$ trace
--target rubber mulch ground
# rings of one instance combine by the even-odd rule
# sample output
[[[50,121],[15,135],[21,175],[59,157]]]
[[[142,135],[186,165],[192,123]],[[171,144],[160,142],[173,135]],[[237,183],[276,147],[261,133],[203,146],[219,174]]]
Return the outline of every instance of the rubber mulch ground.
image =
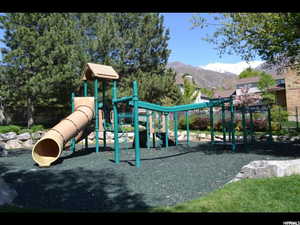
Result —
[[[30,150],[9,150],[8,157],[0,157],[0,174],[7,183],[19,193],[12,204],[19,206],[29,208],[84,211],[113,212],[146,210],[152,207],[172,205],[197,198],[221,187],[229,181],[240,171],[241,167],[254,160],[293,159],[300,157],[300,149],[298,144],[279,143],[270,145],[262,144],[257,144],[245,151],[241,145],[234,154],[230,149],[230,146],[216,145],[212,149],[209,144],[192,143],[189,147],[185,144],[173,147],[157,149],[153,148],[149,150],[145,148],[141,149],[141,168],[136,168],[134,149],[122,150],[120,164],[114,164],[114,152],[110,149],[96,153],[93,145],[87,150],[82,150],[82,145],[77,145],[77,151],[73,154],[69,151],[64,151],[58,161],[52,166],[48,168],[39,168],[32,159]]]

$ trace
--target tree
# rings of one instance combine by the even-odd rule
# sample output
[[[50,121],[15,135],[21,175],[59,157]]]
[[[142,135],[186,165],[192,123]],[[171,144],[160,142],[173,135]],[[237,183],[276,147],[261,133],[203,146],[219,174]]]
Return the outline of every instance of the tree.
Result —
[[[200,90],[193,82],[188,79],[184,78],[183,93],[181,97],[178,102],[178,104],[189,104],[194,103],[198,96],[200,92]]]
[[[284,69],[290,67],[299,70],[300,68],[300,55],[299,51],[300,43],[300,13],[225,13],[214,17],[216,29],[212,36],[206,36],[205,40],[216,45],[221,56],[226,52],[230,54],[234,53],[240,55],[244,60],[248,61],[258,55],[272,65],[280,65],[279,69]],[[198,27],[203,28],[213,24],[203,17],[195,15],[192,19],[193,28]]]
[[[258,87],[262,92],[262,102],[268,105],[274,103],[275,101],[275,94],[270,92],[269,89],[270,88],[276,84],[275,80],[274,80],[270,74],[267,74],[263,72],[264,73],[261,73],[259,82],[258,83]]]
[[[81,38],[77,31],[78,25],[74,19],[72,14],[64,13],[9,13],[0,16],[0,27],[5,30],[3,43],[7,46],[2,49],[3,56],[2,67],[4,71],[3,83],[1,86],[1,92],[3,95],[6,108],[11,111],[24,111],[27,118],[27,126],[29,127],[34,124],[34,113],[36,107],[54,104],[63,106],[68,104],[70,93],[79,83],[79,77],[81,69],[85,61],[85,56],[80,48]]]
[[[263,72],[255,70],[249,67],[250,68],[247,68],[238,75],[239,79],[247,78],[251,77],[255,77],[260,76],[260,74]]]

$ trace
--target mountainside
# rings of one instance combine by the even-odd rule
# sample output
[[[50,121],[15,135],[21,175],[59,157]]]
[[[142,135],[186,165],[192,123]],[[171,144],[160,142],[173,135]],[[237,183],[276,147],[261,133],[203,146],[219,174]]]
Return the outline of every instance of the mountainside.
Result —
[[[234,88],[236,83],[237,77],[235,74],[226,72],[226,73],[215,72],[215,71],[203,69],[204,68],[197,67],[190,65],[185,64],[177,61],[175,62],[168,63],[167,67],[172,69],[176,72],[178,77],[180,77],[185,73],[191,74],[193,78],[199,87],[211,88],[215,88],[219,89],[220,88],[229,89]]]

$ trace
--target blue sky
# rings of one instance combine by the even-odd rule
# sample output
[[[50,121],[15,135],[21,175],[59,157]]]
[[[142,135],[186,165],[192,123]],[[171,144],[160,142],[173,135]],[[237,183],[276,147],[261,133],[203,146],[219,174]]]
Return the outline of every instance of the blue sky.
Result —
[[[205,41],[200,39],[204,37],[208,34],[212,34],[215,28],[213,27],[208,27],[203,29],[197,28],[190,30],[191,24],[190,20],[193,14],[194,13],[162,13],[164,19],[165,27],[170,29],[170,34],[169,47],[172,51],[169,58],[169,62],[178,61],[195,66],[204,65],[217,62],[222,63],[237,63],[243,60],[239,56],[235,55],[231,55],[225,54],[220,58],[217,50],[213,49],[217,47]],[[201,13],[206,18],[211,19],[213,15],[212,13]],[[260,60],[258,57],[254,60]]]

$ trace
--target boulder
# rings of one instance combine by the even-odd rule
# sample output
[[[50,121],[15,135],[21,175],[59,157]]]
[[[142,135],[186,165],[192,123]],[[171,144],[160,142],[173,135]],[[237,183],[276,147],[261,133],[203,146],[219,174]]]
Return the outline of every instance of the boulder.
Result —
[[[16,139],[17,138],[17,134],[14,132],[7,132],[9,133],[2,134],[2,138],[4,141],[13,140],[11,139]]]
[[[95,132],[91,132],[88,136],[89,141],[90,140],[93,140],[95,137]],[[102,135],[103,137],[103,133],[101,131]]]
[[[300,159],[295,159],[297,160],[263,160],[253,161],[246,165],[242,167],[241,171],[237,174],[235,178],[228,183],[243,179],[252,178],[263,178],[276,177],[289,176],[295,174],[300,174]]]
[[[22,142],[16,139],[12,140],[10,140],[6,142],[5,147],[5,149],[16,149],[23,148]]]
[[[23,147],[27,149],[31,149],[32,148],[34,144],[32,140],[33,139],[28,139],[30,140],[25,140],[27,141],[23,142]]]
[[[11,204],[13,201],[17,196],[17,192],[12,188],[0,177],[0,206],[2,205]]]
[[[37,131],[37,132],[32,133],[32,135],[31,135],[33,140],[39,140],[42,136],[41,132]]]
[[[31,137],[30,133],[26,132],[27,133],[24,133],[17,135],[17,139],[23,141],[25,141],[31,139]]]

